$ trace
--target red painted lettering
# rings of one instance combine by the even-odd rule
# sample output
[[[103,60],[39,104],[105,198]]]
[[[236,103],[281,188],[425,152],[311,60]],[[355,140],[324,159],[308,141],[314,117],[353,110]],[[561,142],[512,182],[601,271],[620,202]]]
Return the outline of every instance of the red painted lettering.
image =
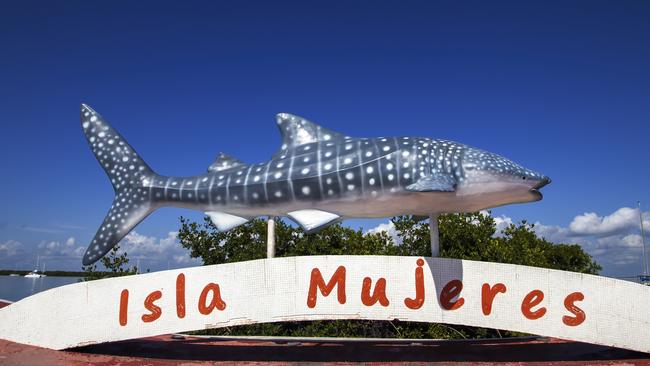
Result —
[[[484,315],[490,315],[492,309],[492,305],[495,297],[498,293],[506,293],[506,286],[502,283],[497,283],[492,287],[487,283],[482,284],[482,295],[481,299],[482,309]]]
[[[142,320],[145,322],[152,322],[156,320],[161,316],[162,312],[161,308],[153,303],[162,297],[162,291],[154,291],[147,296],[144,302],[144,307],[151,313],[142,315]]]
[[[385,290],[386,286],[386,282],[385,278],[380,278],[377,282],[372,297],[370,294],[370,290],[372,281],[370,277],[366,277],[363,281],[361,296],[362,303],[367,306],[373,306],[378,300],[381,305],[385,307],[389,305],[389,301],[386,296]]]
[[[181,273],[177,276],[176,283],[176,310],[178,318],[184,318],[186,313],[185,306],[185,277],[183,273]]]
[[[219,285],[214,283],[210,283],[204,287],[200,295],[198,305],[199,312],[204,315],[209,315],[215,308],[219,310],[223,310],[226,308],[226,304],[221,298]],[[207,297],[209,292],[212,292],[212,298],[209,304],[206,303]]]
[[[537,310],[533,311],[532,308],[538,305],[543,301],[544,297],[544,293],[540,290],[533,290],[526,295],[523,300],[521,306],[521,311],[524,316],[528,319],[533,320],[538,319],[545,315],[546,311],[546,307],[541,307]]]
[[[463,286],[462,280],[454,279],[456,280],[449,281],[443,288],[440,295],[440,303],[443,308],[447,310],[455,310],[460,308],[464,303],[464,298],[460,297],[455,301],[452,299],[459,296],[462,290]]]
[[[425,264],[424,260],[420,258],[416,261],[417,267],[415,270],[415,280],[416,294],[414,299],[408,298],[404,300],[405,305],[410,309],[419,309],[423,305],[425,300],[424,277],[422,266]]]
[[[119,313],[119,323],[121,326],[125,326],[127,324],[128,306],[129,291],[127,289],[123,289],[120,296]]]
[[[312,269],[310,281],[310,285],[308,294],[307,305],[310,309],[316,307],[317,293],[318,288],[323,296],[328,296],[336,285],[337,287],[337,299],[340,304],[344,304],[346,301],[346,292],[345,288],[346,274],[346,268],[343,266],[339,266],[327,284],[325,282],[319,269],[317,268]]]
[[[581,324],[585,321],[586,317],[585,312],[574,304],[577,301],[584,301],[584,295],[580,292],[575,292],[566,296],[564,303],[565,308],[575,316],[562,316],[563,323],[569,326],[577,326]]]

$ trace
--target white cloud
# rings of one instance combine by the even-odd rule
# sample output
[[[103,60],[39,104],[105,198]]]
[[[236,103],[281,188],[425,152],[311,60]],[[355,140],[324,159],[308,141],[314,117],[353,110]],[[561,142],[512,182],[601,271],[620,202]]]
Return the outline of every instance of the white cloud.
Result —
[[[501,232],[512,224],[513,222],[511,218],[504,215],[500,215],[495,217],[494,218],[496,225],[496,236],[501,235]]]
[[[589,251],[599,262],[605,265],[610,264],[619,266],[623,266],[633,275],[641,272],[642,266],[642,258],[643,256],[641,236],[637,234],[628,234],[626,235],[615,235],[603,238],[599,238],[595,240],[595,247]]]
[[[84,247],[75,245],[76,241],[74,237],[70,237],[63,243],[58,241],[54,241],[42,242],[38,245],[39,252],[41,256],[49,258],[81,258],[85,251]]]
[[[376,233],[385,232],[392,238],[394,243],[399,244],[401,243],[401,239],[398,237],[395,226],[392,221],[388,221],[387,223],[382,223],[375,227],[367,230],[365,234],[371,234]]]
[[[639,210],[623,207],[608,215],[600,216],[595,213],[587,213],[575,216],[568,227],[545,225],[536,221],[534,229],[537,234],[552,242],[559,243],[575,243],[581,245],[585,251],[592,255],[597,262],[602,265],[605,273],[615,273],[619,275],[634,275],[640,273],[642,269],[642,239],[639,233]],[[642,212],[643,220],[645,228],[650,222],[650,212]]]
[[[595,213],[591,212],[576,216],[570,224],[570,228],[573,235],[590,235],[602,237],[623,233],[634,227],[638,227],[639,223],[639,210],[627,207],[623,207],[608,216],[599,216]]]
[[[551,242],[558,243],[578,243],[582,245],[588,245],[589,241],[588,239],[573,236],[571,231],[569,228],[555,225],[546,225],[538,221],[534,223],[533,231],[539,236]]]
[[[59,234],[64,232],[63,230],[40,227],[37,227],[25,225],[21,225],[23,226],[20,226],[20,229],[27,231],[40,233],[55,234]]]
[[[129,265],[137,265],[137,261],[140,260],[140,267],[145,269],[149,268],[153,270],[164,269],[168,267],[175,268],[199,265],[203,262],[189,257],[189,251],[182,247],[178,241],[176,232],[170,232],[163,238],[143,235],[133,231],[120,241],[120,252],[126,252],[130,261]],[[64,241],[44,241],[37,245],[37,254],[43,259],[56,259],[58,264],[65,260],[73,260],[78,264],[86,250],[85,245],[78,245],[75,237],[70,237]],[[20,243],[11,240],[5,243],[0,243],[0,256],[7,256],[11,253],[16,253],[20,247]]]
[[[634,275],[640,273],[642,269],[642,239],[639,233],[639,218],[637,209],[623,207],[608,215],[600,216],[595,213],[587,213],[575,216],[568,226],[547,225],[538,221],[534,223],[533,231],[539,236],[553,243],[577,244],[594,257],[594,259],[604,267],[604,273],[612,273],[618,275]],[[380,232],[386,232],[393,237],[398,238],[393,222],[386,222],[368,230],[367,233]],[[504,215],[494,217],[497,228],[496,236],[502,236],[501,231],[514,222],[512,218]],[[650,234],[650,212],[643,212],[644,227],[648,229],[645,234]],[[487,216],[487,211],[481,212]],[[646,242],[650,243],[647,235]],[[648,253],[650,261],[650,251]]]
[[[120,245],[121,251],[126,252],[131,261],[140,259],[145,262],[140,266],[144,268],[154,263],[161,267],[165,268],[168,263],[173,264],[177,267],[180,265],[201,265],[201,260],[189,257],[189,251],[181,246],[177,238],[177,232],[169,232],[166,237],[160,238],[139,234],[134,230],[121,241]]]
[[[0,256],[7,257],[14,256],[22,252],[23,246],[21,242],[14,240],[9,240],[3,243],[0,243]]]

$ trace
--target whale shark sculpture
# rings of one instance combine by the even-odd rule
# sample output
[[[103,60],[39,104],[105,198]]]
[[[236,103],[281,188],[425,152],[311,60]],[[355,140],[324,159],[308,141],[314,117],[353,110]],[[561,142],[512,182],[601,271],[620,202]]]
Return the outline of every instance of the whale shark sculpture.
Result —
[[[101,258],[150,213],[163,206],[175,206],[204,211],[220,231],[229,230],[258,216],[288,216],[310,233],[347,218],[387,217],[407,214],[426,216],[439,213],[468,212],[514,203],[537,201],[543,198],[539,189],[549,183],[551,179],[495,154],[452,141],[415,137],[354,138],[329,130],[298,116],[282,113],[276,116],[283,144],[268,162],[248,164],[222,153],[205,173],[189,177],[169,177],[156,174],[124,139],[100,115],[87,105],[81,104],[81,119],[83,130],[93,152],[110,179],[115,191],[113,204],[84,255],[82,264],[89,265]]]

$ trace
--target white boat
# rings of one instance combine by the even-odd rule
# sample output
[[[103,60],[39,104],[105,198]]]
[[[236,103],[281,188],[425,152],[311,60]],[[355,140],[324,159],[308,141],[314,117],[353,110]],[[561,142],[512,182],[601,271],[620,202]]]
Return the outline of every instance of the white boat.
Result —
[[[40,273],[38,269],[40,258],[40,256],[37,256],[37,258],[36,269],[30,272],[23,277],[28,278],[37,278],[46,277],[44,269],[45,268],[45,264],[43,262],[43,268],[41,272]]]
[[[45,275],[40,273],[39,272],[36,268],[35,270],[30,272],[23,277],[28,278],[38,278],[45,277]]]

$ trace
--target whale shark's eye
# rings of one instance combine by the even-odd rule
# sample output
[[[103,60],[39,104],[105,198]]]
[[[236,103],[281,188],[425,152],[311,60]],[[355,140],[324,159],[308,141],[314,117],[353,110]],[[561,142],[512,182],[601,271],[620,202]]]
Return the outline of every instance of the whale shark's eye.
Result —
[[[525,180],[526,180],[526,176],[522,176],[522,179]]]

